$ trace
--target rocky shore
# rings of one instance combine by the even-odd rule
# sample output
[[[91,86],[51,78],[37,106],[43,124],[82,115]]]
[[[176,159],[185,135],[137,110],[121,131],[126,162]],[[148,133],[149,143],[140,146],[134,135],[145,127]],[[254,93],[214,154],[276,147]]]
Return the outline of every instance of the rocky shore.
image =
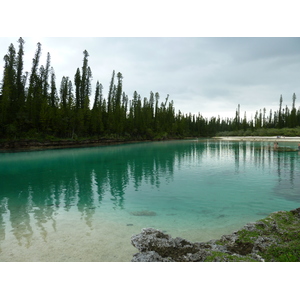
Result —
[[[256,222],[246,224],[243,228],[228,235],[224,235],[219,239],[206,242],[194,243],[179,237],[173,238],[171,236],[153,228],[144,228],[140,234],[132,236],[131,242],[140,252],[133,255],[132,262],[267,262],[290,261],[300,261],[300,208],[289,211],[279,211],[271,214],[265,218]]]

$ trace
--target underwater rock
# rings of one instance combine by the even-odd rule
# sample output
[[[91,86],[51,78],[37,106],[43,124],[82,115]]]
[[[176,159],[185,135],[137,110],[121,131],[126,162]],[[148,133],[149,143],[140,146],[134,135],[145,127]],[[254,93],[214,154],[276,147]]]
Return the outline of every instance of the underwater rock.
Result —
[[[141,252],[133,255],[132,262],[201,262],[208,261],[215,262],[248,261],[300,261],[300,207],[289,212],[279,211],[271,214],[264,219],[254,222],[246,224],[243,228],[228,235],[223,235],[219,240],[211,240],[207,242],[193,243],[179,237],[173,238],[159,230],[152,228],[146,228],[142,229],[141,233],[131,237],[131,244]]]
[[[145,210],[143,211],[139,211],[131,212],[129,213],[135,216],[156,216],[156,212]]]

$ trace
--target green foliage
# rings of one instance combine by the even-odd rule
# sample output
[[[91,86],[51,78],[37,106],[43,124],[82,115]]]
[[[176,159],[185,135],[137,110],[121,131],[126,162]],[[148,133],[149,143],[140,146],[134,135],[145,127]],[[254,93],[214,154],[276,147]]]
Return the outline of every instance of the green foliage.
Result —
[[[239,240],[244,243],[253,243],[256,238],[260,235],[260,231],[248,231],[244,229],[238,232]]]
[[[297,241],[289,242],[289,243],[278,246],[272,245],[264,255],[264,257],[266,261],[287,262],[299,262],[300,260],[300,245],[299,240]]]
[[[265,109],[257,111],[254,120],[247,121],[246,112],[242,120],[239,104],[233,119],[221,119],[217,117],[205,118],[200,114],[196,115],[176,113],[173,101],[169,99],[169,94],[162,102],[158,92],[154,93],[151,90],[149,98],[143,98],[135,91],[131,99],[123,92],[123,74],[113,71],[108,91],[107,99],[103,97],[103,85],[97,81],[94,99],[94,103],[91,103],[91,89],[92,71],[88,63],[89,53],[85,50],[83,54],[83,63],[81,68],[77,68],[74,78],[74,91],[72,81],[67,77],[63,76],[58,91],[56,87],[54,68],[50,65],[50,56],[48,52],[45,66],[39,64],[42,51],[41,44],[37,43],[37,49],[33,59],[28,86],[27,81],[28,73],[23,71],[24,40],[20,37],[18,53],[12,43],[9,47],[8,52],[4,57],[4,67],[3,78],[0,93],[0,139],[22,139],[32,135],[45,136],[53,136],[57,138],[78,138],[92,136],[100,137],[110,136],[132,140],[180,138],[187,137],[209,137],[217,135],[256,135],[260,136],[273,135],[300,136],[300,110],[295,107],[296,94],[293,94],[292,103],[292,109],[282,108],[282,97],[280,97],[280,106],[279,111],[271,112],[267,117]]]
[[[243,131],[245,130],[233,131],[226,131],[220,132],[216,135],[219,136],[289,136],[293,137],[300,136],[300,126],[298,126],[294,128],[280,128],[282,129],[274,128],[263,128],[251,130],[250,129]]]
[[[261,236],[266,237],[270,237],[274,242],[264,250],[261,250],[258,254],[265,259],[265,261],[287,262],[294,261],[300,261],[300,232],[299,228],[300,222],[299,217],[291,212],[285,212],[283,211],[274,213],[264,219],[258,221],[255,226],[256,230],[249,230],[243,229],[238,231],[238,241],[242,243],[250,243],[254,244],[257,238]]]
[[[250,226],[235,232],[234,243],[232,239],[224,238],[216,241],[216,244],[227,248],[231,254],[216,251],[212,251],[211,255],[207,257],[205,261],[257,261],[255,255],[259,256],[267,262],[300,262],[300,219],[299,210],[293,211],[281,211],[273,213],[267,217],[258,221]],[[248,248],[244,255],[239,255],[246,246]],[[256,249],[251,254],[248,250],[253,251],[250,249]]]
[[[233,255],[222,252],[214,251],[213,253],[205,258],[204,262],[257,262],[257,261],[249,256],[243,256]]]

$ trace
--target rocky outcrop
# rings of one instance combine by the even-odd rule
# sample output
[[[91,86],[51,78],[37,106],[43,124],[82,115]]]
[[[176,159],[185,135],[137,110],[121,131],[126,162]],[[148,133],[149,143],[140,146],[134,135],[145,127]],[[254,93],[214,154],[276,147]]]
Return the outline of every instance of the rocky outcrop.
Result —
[[[220,239],[199,243],[193,243],[184,239],[179,237],[173,238],[159,230],[151,228],[144,228],[140,234],[132,236],[131,241],[132,245],[137,248],[140,252],[135,254],[132,259],[133,262],[198,262],[213,261],[217,262],[226,261],[292,261],[300,261],[300,208],[288,212],[280,211],[272,214],[266,218],[253,223],[246,224],[243,228],[228,235],[223,235]]]

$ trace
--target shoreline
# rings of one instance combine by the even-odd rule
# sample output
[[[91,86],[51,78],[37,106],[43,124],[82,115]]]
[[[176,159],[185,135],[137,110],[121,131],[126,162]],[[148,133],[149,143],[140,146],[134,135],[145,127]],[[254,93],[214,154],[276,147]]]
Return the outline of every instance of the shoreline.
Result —
[[[186,137],[184,138],[178,138],[146,140],[135,140],[113,139],[89,139],[80,141],[68,140],[46,141],[28,140],[24,140],[10,141],[0,142],[0,153],[11,152],[36,151],[48,150],[57,149],[78,148],[89,147],[106,146],[122,144],[126,144],[144,142],[166,141],[175,140],[181,140],[192,139],[192,137]],[[223,136],[219,137],[212,137],[209,139],[224,141],[243,141],[266,142],[291,142],[300,143],[300,137],[270,136]]]
[[[58,149],[79,148],[90,147],[109,146],[114,145],[127,144],[147,142],[158,142],[180,140],[192,139],[196,137],[185,137],[181,138],[177,137],[169,138],[145,139],[127,140],[122,138],[118,139],[109,139],[105,138],[93,139],[87,139],[78,141],[70,140],[59,140],[53,141],[47,140],[43,141],[33,140],[22,140],[8,141],[0,142],[0,153],[18,152],[31,151],[37,151]]]
[[[98,139],[96,140],[92,139],[90,140],[75,141],[69,140],[47,141],[40,142],[32,140],[10,141],[0,143],[0,153],[13,152],[35,151],[50,150],[56,149],[81,148],[87,147],[108,146],[113,145],[134,143],[143,142],[150,142],[150,140],[133,140],[111,139]]]
[[[254,222],[248,223],[238,230],[226,235],[221,236],[219,239],[212,239],[206,242],[192,242],[180,237],[173,238],[168,234],[154,228],[143,228],[141,233],[131,236],[131,244],[140,251],[133,255],[131,262],[299,262],[300,258],[300,250],[299,241],[300,207],[289,211],[278,211],[270,214],[263,219]]]
[[[299,143],[300,141],[300,137],[295,137],[275,136],[223,136],[221,137],[214,137],[212,138],[216,140],[229,141],[249,141],[268,142],[294,142]]]

